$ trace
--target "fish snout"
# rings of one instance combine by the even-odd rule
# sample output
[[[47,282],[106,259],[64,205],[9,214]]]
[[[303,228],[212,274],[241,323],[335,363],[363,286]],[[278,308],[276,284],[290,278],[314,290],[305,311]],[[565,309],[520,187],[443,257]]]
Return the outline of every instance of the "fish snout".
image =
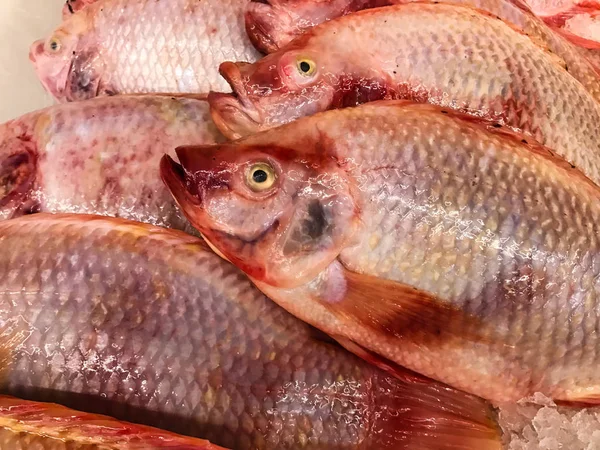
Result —
[[[290,26],[290,19],[288,15],[272,6],[268,3],[254,1],[248,4],[245,16],[245,24],[247,33],[252,43],[257,50],[267,54],[277,51],[291,39],[287,30]]]
[[[35,64],[37,61],[38,57],[44,53],[44,49],[45,41],[41,40],[37,40],[30,46],[29,57],[30,61]]]

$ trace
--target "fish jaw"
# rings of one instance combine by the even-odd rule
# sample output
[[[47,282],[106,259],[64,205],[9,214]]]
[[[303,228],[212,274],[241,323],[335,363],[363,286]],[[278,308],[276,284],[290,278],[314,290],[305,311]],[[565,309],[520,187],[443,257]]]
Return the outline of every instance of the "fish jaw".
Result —
[[[247,91],[243,78],[241,68],[248,65],[245,63],[239,63],[225,62],[220,65],[219,71],[232,88],[232,94],[227,94],[211,92],[208,97],[212,117],[216,125],[223,134],[230,139],[235,139],[252,134],[259,131],[262,120],[260,112],[252,101]]]

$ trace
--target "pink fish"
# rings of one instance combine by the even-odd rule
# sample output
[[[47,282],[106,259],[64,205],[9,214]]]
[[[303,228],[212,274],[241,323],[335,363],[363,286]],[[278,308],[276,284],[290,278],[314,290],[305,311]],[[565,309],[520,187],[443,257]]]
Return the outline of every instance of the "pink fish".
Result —
[[[578,171],[539,145],[528,144],[525,137],[433,105],[398,102],[375,102],[367,105],[323,112],[230,144],[177,149],[181,166],[166,157],[162,160],[162,176],[190,221],[220,254],[246,272],[266,295],[297,316],[333,336],[358,354],[393,362],[498,403],[513,401],[540,392],[559,400],[600,403],[600,334],[600,189]]]
[[[121,217],[181,229],[188,229],[188,223],[178,210],[160,180],[158,169],[159,160],[165,150],[189,143],[213,143],[223,139],[211,122],[207,102],[191,98],[173,98],[165,96],[117,96],[55,106],[23,116],[0,126],[0,220],[38,211],[90,213]]]
[[[202,93],[214,89],[226,89],[226,83],[218,76],[218,64],[225,60],[255,61],[258,56],[244,30],[244,11],[248,0],[203,1],[181,0],[97,0],[69,17],[46,39],[35,42],[30,48],[30,58],[42,84],[59,101],[83,100],[97,96],[132,93]]]
[[[463,5],[411,3],[362,11],[332,20],[313,28],[281,50],[271,54],[254,64],[228,63],[221,64],[221,72],[231,85],[234,94],[210,93],[209,98],[213,120],[228,138],[237,138],[328,109],[350,106],[381,99],[405,99],[431,103],[482,117],[526,134],[557,152],[596,182],[600,182],[600,102],[586,87],[569,73],[569,64],[540,47],[527,36],[497,18]]]
[[[305,323],[297,319],[265,297],[237,268],[218,257],[201,239],[181,232],[123,220],[96,216],[39,214],[0,222],[0,328],[1,386],[3,392],[61,403],[78,409],[112,415],[188,435],[200,436],[222,446],[239,450],[460,450],[501,450],[500,436],[492,407],[481,399],[401,369],[399,378],[360,360]],[[119,434],[119,428],[106,430],[106,434]]]

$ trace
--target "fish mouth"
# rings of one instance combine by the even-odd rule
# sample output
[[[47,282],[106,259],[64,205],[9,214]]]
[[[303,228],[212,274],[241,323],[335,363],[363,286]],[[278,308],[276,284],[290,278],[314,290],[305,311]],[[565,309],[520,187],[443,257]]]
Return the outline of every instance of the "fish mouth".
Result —
[[[277,25],[279,21],[279,16],[274,7],[269,3],[265,1],[258,1],[254,0],[248,4],[245,16],[245,27],[250,40],[256,49],[263,53],[268,54],[278,51],[281,46],[276,37],[282,33],[280,30],[282,27]],[[279,14],[284,13],[280,10]]]
[[[202,199],[198,196],[193,195],[190,191],[186,182],[186,174],[183,166],[175,161],[168,155],[164,155],[161,160],[160,165],[160,175],[163,182],[169,190],[175,201],[184,214],[188,219],[194,228],[202,231],[199,227],[202,217]]]
[[[255,133],[263,122],[259,111],[250,99],[247,93],[237,63],[226,62],[220,65],[220,72],[232,89],[232,94],[210,92],[207,99],[209,103],[212,117],[218,129],[229,139],[237,139]]]

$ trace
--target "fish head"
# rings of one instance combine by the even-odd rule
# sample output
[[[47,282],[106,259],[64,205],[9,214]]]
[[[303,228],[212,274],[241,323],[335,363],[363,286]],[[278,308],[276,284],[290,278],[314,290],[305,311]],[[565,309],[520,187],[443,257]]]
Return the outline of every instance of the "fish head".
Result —
[[[187,217],[215,250],[254,279],[278,287],[300,285],[314,278],[335,259],[352,234],[357,222],[357,210],[346,174],[334,162],[322,157],[302,156],[291,149],[272,146],[222,144],[214,146],[182,147],[176,150],[180,165],[166,155],[161,163],[161,176]]]
[[[328,109],[332,102],[336,91],[335,82],[326,65],[322,64],[316,52],[306,49],[293,49],[272,53],[254,64],[225,62],[220,67],[220,72],[230,85],[233,92],[229,94],[217,93],[210,93],[208,98],[211,108],[211,114],[218,128],[230,139],[235,139],[253,134],[261,130],[270,128]]]
[[[345,14],[350,9],[351,0],[253,0],[248,4],[245,17],[247,33],[256,48],[265,53],[272,53],[284,47],[295,38],[302,35],[309,29],[319,24]]]
[[[81,11],[71,16],[47,39],[34,42],[31,47],[29,57],[40,80],[45,89],[59,102],[82,100],[96,96],[99,90],[100,68],[97,62],[98,53],[90,43],[89,22],[85,11]]]

